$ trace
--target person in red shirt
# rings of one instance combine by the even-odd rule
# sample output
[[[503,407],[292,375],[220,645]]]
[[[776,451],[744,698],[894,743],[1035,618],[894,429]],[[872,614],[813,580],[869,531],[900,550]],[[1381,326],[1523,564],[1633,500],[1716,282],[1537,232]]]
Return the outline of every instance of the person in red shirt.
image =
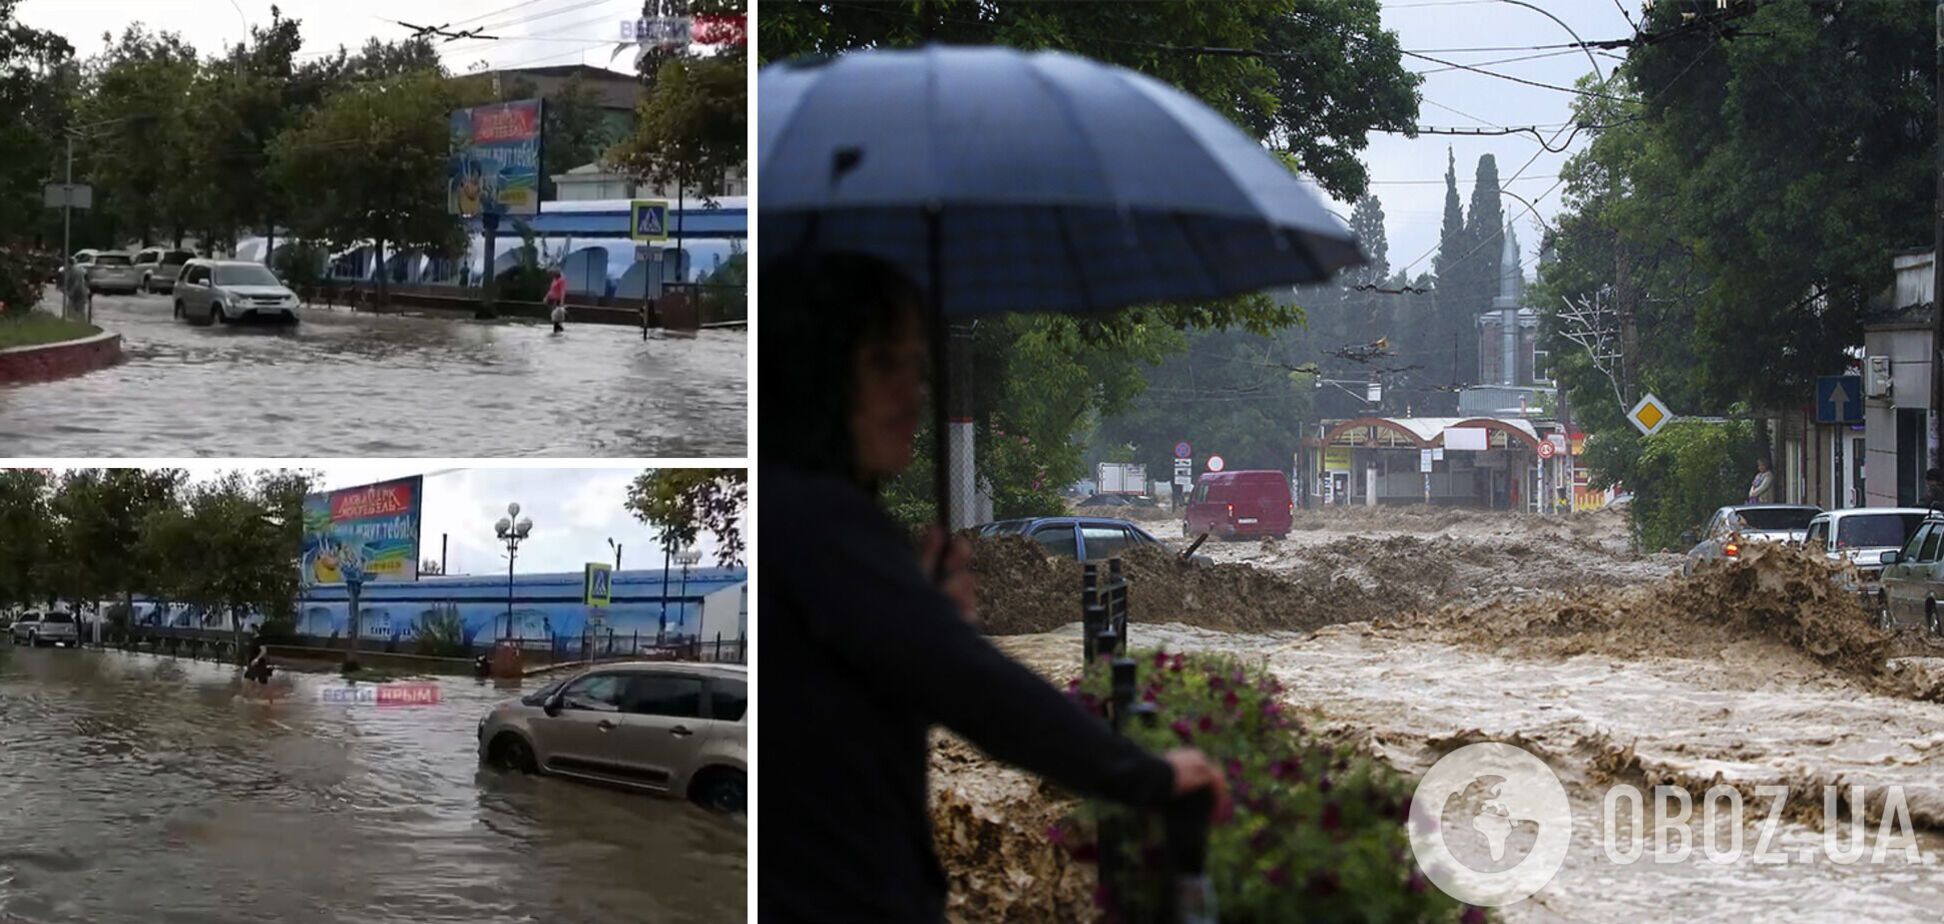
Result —
[[[559,269],[551,270],[551,281],[543,302],[551,307],[550,317],[554,333],[563,333],[566,316],[565,301],[567,290],[567,283],[564,276]]]

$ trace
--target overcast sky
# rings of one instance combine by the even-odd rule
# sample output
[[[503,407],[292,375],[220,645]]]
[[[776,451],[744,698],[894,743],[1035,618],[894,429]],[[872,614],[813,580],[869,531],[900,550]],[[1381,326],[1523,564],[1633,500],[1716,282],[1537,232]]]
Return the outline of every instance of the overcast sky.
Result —
[[[1537,204],[1537,215],[1549,222],[1559,209],[1561,188],[1553,188],[1562,163],[1587,142],[1583,133],[1559,154],[1546,153],[1530,135],[1473,138],[1423,134],[1414,139],[1374,133],[1364,156],[1373,180],[1370,190],[1384,205],[1391,270],[1411,264],[1411,275],[1430,270],[1442,220],[1447,147],[1455,153],[1461,202],[1468,208],[1473,175],[1480,155],[1494,154],[1504,188]],[[1500,0],[1386,0],[1383,25],[1398,34],[1401,49],[1546,84],[1569,87],[1595,66],[1580,49],[1531,48],[1575,41],[1567,29],[1541,13]],[[1405,69],[1425,74],[1418,125],[1440,127],[1545,126],[1547,137],[1572,118],[1571,95],[1405,56]],[[1549,11],[1586,41],[1628,37],[1633,31],[1620,9],[1639,19],[1640,0],[1537,0],[1532,4]],[[1514,217],[1528,277],[1532,276],[1543,226],[1509,195],[1502,200],[1506,216]],[[1618,60],[1593,52],[1602,75],[1610,75]],[[1333,202],[1331,208],[1347,218],[1351,205]],[[1561,147],[1572,130],[1568,127],[1552,146]],[[1504,61],[1532,55],[1550,55],[1530,60]],[[1537,154],[1515,181],[1510,178]]]
[[[460,40],[439,46],[447,68],[463,73],[483,59],[494,69],[584,63],[632,72],[632,56],[625,54],[610,62],[622,20],[640,16],[641,0],[294,0],[276,0],[284,18],[301,20],[304,46],[299,58],[332,53],[340,43],[355,53],[370,36],[392,41],[412,34],[394,19],[425,26],[446,26],[454,31],[477,29],[500,40]],[[203,53],[212,55],[248,36],[246,24],[268,24],[272,2],[260,0],[202,0],[23,0],[16,12],[23,24],[63,34],[84,58],[102,50],[101,32],[119,33],[130,23],[140,21],[154,30],[174,31]]]
[[[505,572],[505,548],[494,535],[494,524],[511,501],[521,504],[521,515],[535,521],[531,536],[520,548],[515,568],[519,573],[577,571],[587,562],[615,560],[608,538],[623,546],[623,568],[660,569],[662,560],[652,530],[623,508],[627,486],[644,470],[640,467],[436,469],[424,464],[352,460],[309,468],[319,475],[318,488],[330,490],[421,474],[426,476],[422,505],[421,560],[439,558],[441,534],[448,535],[450,573],[488,574]],[[214,462],[181,465],[197,481],[234,469],[255,470],[253,466]],[[713,564],[715,544],[705,533],[700,543],[703,565]]]

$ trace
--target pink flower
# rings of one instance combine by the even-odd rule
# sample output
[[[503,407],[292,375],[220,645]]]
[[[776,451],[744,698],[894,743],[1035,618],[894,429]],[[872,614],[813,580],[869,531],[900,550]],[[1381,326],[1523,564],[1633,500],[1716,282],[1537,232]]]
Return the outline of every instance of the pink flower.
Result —
[[[1483,908],[1476,906],[1467,906],[1460,919],[1463,924],[1485,924],[1487,918]]]
[[[1272,778],[1281,779],[1299,775],[1301,768],[1300,759],[1291,757],[1272,762],[1269,767],[1269,772]]]
[[[1223,679],[1220,675],[1214,674],[1209,674],[1209,689],[1216,690],[1222,689],[1223,685]]]
[[[1280,704],[1273,700],[1265,700],[1262,709],[1263,714],[1266,716],[1274,717],[1279,715],[1281,710]]]
[[[1158,703],[1158,696],[1155,688],[1150,687],[1145,690],[1142,697],[1142,701],[1150,703]]]
[[[1326,774],[1318,778],[1317,785],[1318,792],[1327,793],[1331,791],[1333,785],[1330,779]]]
[[[1231,757],[1226,760],[1224,764],[1226,775],[1232,780],[1240,778],[1243,772],[1243,766],[1239,759]]]
[[[1077,678],[1070,680],[1066,690],[1070,693],[1078,692],[1080,690],[1082,683],[1080,679]]]
[[[1184,666],[1185,660],[1182,654],[1178,653],[1173,655],[1170,663],[1169,670],[1175,673],[1181,672]]]
[[[1191,727],[1186,720],[1175,720],[1170,727],[1184,743],[1192,741],[1192,731]]]
[[[1154,657],[1154,668],[1157,670],[1164,668],[1168,662],[1168,656],[1164,650],[1156,650]]]
[[[1335,833],[1340,830],[1342,825],[1341,811],[1337,803],[1329,802],[1325,804],[1321,817],[1320,823],[1324,830]]]
[[[1200,731],[1205,733],[1214,731],[1216,724],[1212,716],[1204,715],[1198,721],[1197,726]]]
[[[1280,888],[1287,886],[1289,882],[1289,877],[1285,868],[1281,867],[1276,867],[1269,870],[1265,875],[1266,880],[1273,886]]]
[[[1055,846],[1065,846],[1067,842],[1066,834],[1060,826],[1056,825],[1049,825],[1046,830],[1045,834],[1049,842]]]
[[[1238,707],[1239,702],[1239,698],[1235,692],[1231,690],[1224,695],[1223,701],[1224,705],[1228,710],[1233,711]]]

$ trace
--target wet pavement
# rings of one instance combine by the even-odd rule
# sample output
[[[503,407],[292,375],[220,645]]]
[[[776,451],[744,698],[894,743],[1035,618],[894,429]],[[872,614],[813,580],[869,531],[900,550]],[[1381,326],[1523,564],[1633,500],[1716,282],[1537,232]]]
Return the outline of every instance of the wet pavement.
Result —
[[[345,309],[303,309],[297,325],[194,326],[174,318],[167,296],[96,296],[95,323],[124,337],[124,364],[52,383],[0,387],[0,457],[600,456],[733,457],[747,454],[747,334],[717,329],[690,337],[643,340],[640,330],[608,325],[573,325],[561,336],[542,323],[490,323],[390,315],[353,314]]]
[[[270,704],[238,697],[237,669],[152,655],[0,648],[0,806],[0,920],[11,922],[312,922],[740,921],[746,917],[746,824],[682,802],[486,768],[476,761],[476,723],[492,704],[520,692],[469,679],[441,679],[441,705],[416,707],[322,705],[317,690],[344,682],[332,676],[278,673],[285,698]]]

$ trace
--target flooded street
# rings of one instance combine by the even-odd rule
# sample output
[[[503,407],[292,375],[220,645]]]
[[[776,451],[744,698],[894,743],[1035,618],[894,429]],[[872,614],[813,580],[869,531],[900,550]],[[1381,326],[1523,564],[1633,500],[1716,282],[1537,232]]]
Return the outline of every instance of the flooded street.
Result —
[[[1738,564],[1680,576],[1680,557],[1628,552],[1623,517],[1605,513],[1566,520],[1484,512],[1411,509],[1384,511],[1304,511],[1288,540],[1207,544],[1216,566],[1200,568],[1129,555],[1132,647],[1228,653],[1264,665],[1284,686],[1283,701],[1316,731],[1417,778],[1459,746],[1482,741],[1512,742],[1544,760],[1565,786],[1575,823],[1564,867],[1536,896],[1498,911],[1509,922],[1747,919],[1930,921],[1944,900],[1944,646],[1910,631],[1893,637],[1868,627],[1869,616],[1814,559],[1789,551],[1753,550]],[[1016,627],[993,639],[1001,649],[1059,684],[1079,673],[1078,567],[1005,548],[980,548],[981,610]],[[1065,808],[1017,775],[949,743],[935,749],[932,763],[944,827],[973,818],[1025,818],[1016,831],[999,821],[1002,843],[1026,858]],[[1649,793],[1659,783],[1688,791],[1694,817],[1667,838],[1634,838],[1624,814],[1610,855],[1603,799],[1617,786]],[[1656,857],[1703,832],[1703,794],[1718,784],[1741,793],[1740,854],[1717,863],[1696,839],[1686,857]],[[1862,786],[1869,812],[1860,860],[1839,861],[1850,826],[1822,816],[1825,786]],[[1875,859],[1884,795],[1899,790],[1915,841],[1922,862],[1911,862],[1895,839]],[[1066,883],[1055,860],[1026,869],[1040,881]],[[1771,823],[1772,786],[1787,788],[1785,810]],[[1714,829],[1724,853],[1737,829],[1723,817]]]
[[[0,779],[0,921],[215,921],[518,922],[563,920],[736,921],[746,917],[746,830],[742,819],[722,819],[684,802],[490,770],[477,761],[476,723],[492,704],[520,692],[467,679],[440,679],[442,703],[428,707],[322,706],[316,691],[343,682],[333,676],[279,672],[287,698],[271,705],[237,698],[236,669],[157,656],[2,647],[0,651],[0,746],[7,758]]]
[[[747,448],[747,333],[705,330],[695,337],[642,340],[640,330],[607,325],[575,325],[556,337],[545,324],[495,323],[350,313],[347,309],[305,309],[298,325],[194,326],[174,318],[166,296],[96,296],[95,323],[124,337],[124,364],[57,382],[0,388],[0,455],[101,457],[506,456],[741,456]]]

